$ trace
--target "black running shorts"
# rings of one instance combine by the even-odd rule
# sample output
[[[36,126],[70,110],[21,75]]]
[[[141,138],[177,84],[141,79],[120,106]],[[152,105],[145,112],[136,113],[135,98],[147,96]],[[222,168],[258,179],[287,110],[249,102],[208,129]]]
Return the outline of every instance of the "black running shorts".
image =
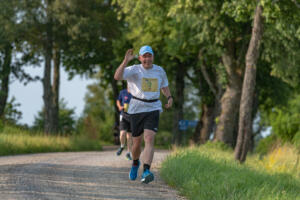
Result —
[[[120,129],[121,131],[125,130],[127,132],[131,132],[130,118],[128,114],[127,114],[125,118],[123,114],[121,117],[120,124]]]
[[[141,135],[144,131],[144,129],[148,129],[153,131],[156,132],[158,131],[159,119],[160,111],[158,110],[154,111],[148,112],[139,113],[130,115],[131,126],[132,134],[133,137],[137,137]]]

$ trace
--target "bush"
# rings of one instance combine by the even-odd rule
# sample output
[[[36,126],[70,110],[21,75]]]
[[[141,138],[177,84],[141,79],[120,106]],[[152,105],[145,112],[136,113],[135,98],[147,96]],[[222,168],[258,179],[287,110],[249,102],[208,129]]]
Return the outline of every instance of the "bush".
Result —
[[[298,131],[294,137],[293,142],[293,143],[296,147],[297,148],[299,153],[300,153],[300,131]]]
[[[265,138],[260,140],[256,148],[256,152],[262,155],[264,155],[271,151],[271,150],[279,144],[282,142],[279,140],[277,135],[276,134],[272,134],[270,135]]]
[[[84,110],[83,115],[79,121],[78,126],[80,133],[86,135],[90,138],[101,140],[103,142],[113,143],[114,139],[114,115],[115,113],[113,105],[115,101],[110,102],[109,99],[110,93],[111,91],[102,87],[100,82],[88,86],[88,91],[85,98],[85,106]]]
[[[4,124],[2,120],[0,118],[0,134],[2,132],[4,128]]]
[[[282,141],[286,142],[292,142],[294,137],[295,137],[296,133],[300,132],[300,125],[299,121],[300,117],[300,95],[296,95],[296,96],[289,100],[288,105],[284,107],[275,107],[272,111],[270,115],[270,125],[272,126],[272,130]]]
[[[170,132],[166,131],[160,131],[156,134],[155,139],[155,145],[160,146],[167,146],[171,145],[172,141],[172,134]]]
[[[66,101],[65,103],[64,99],[61,99],[59,103],[59,108],[60,106],[59,112],[59,116],[58,133],[65,135],[71,135],[75,130],[75,126],[76,122],[75,117],[75,113],[74,108],[69,109],[67,106]],[[44,125],[45,121],[44,116],[44,109],[41,110],[43,111],[39,111],[37,116],[35,116],[34,123],[32,128],[36,131],[40,131],[44,129]]]
[[[81,135],[79,136],[75,136],[71,137],[71,144],[74,148],[76,150],[80,151],[97,150],[101,150],[102,148],[100,144],[99,140],[94,140],[89,138],[85,135]]]

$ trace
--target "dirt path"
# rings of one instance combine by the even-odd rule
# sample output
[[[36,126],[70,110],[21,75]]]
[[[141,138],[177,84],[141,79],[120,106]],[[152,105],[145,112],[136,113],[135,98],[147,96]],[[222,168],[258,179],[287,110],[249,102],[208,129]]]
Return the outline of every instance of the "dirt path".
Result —
[[[24,200],[45,199],[73,199],[77,200],[94,199],[105,199],[109,200],[124,199],[136,200],[141,199],[146,200],[185,199],[178,196],[176,191],[169,187],[159,178],[158,167],[163,159],[168,155],[169,151],[156,151],[153,164],[153,169],[155,176],[154,182],[147,184],[140,184],[140,177],[135,181],[128,180],[128,174],[131,162],[125,159],[125,152],[119,157],[115,156],[116,147],[110,147],[101,152],[56,153],[38,154],[0,157],[0,199],[20,199]]]

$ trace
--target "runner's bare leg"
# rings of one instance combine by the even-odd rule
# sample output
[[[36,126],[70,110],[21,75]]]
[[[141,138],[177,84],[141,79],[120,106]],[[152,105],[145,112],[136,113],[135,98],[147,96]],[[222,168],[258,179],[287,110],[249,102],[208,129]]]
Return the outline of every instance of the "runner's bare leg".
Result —
[[[155,134],[157,134],[153,131],[148,129],[145,129],[144,132],[144,137],[145,147],[143,153],[143,160],[145,164],[151,165],[153,159],[154,153],[154,142]]]
[[[132,134],[129,132],[127,132],[127,144],[128,152],[132,152]]]
[[[125,130],[121,130],[120,133],[120,142],[122,147],[126,146],[125,145],[125,141],[126,143],[125,139],[126,141],[126,131]]]
[[[136,137],[132,137],[133,142],[132,147],[132,159],[135,160],[139,159],[141,152],[142,134],[141,136]]]

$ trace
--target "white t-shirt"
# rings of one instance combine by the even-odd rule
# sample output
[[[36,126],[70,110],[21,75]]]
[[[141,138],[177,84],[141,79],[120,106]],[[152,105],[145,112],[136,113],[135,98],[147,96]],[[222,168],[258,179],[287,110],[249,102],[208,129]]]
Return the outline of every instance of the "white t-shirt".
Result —
[[[127,81],[127,85],[129,90],[132,95],[141,99],[145,99],[149,100],[154,99],[159,99],[160,93],[161,88],[168,87],[168,80],[165,72],[163,68],[154,64],[151,69],[145,69],[141,64],[137,64],[139,65],[134,65],[124,68],[123,79]],[[162,111],[162,105],[160,100],[153,102],[145,102],[132,98],[129,105],[128,112],[130,114],[145,112],[148,112],[158,110]]]

